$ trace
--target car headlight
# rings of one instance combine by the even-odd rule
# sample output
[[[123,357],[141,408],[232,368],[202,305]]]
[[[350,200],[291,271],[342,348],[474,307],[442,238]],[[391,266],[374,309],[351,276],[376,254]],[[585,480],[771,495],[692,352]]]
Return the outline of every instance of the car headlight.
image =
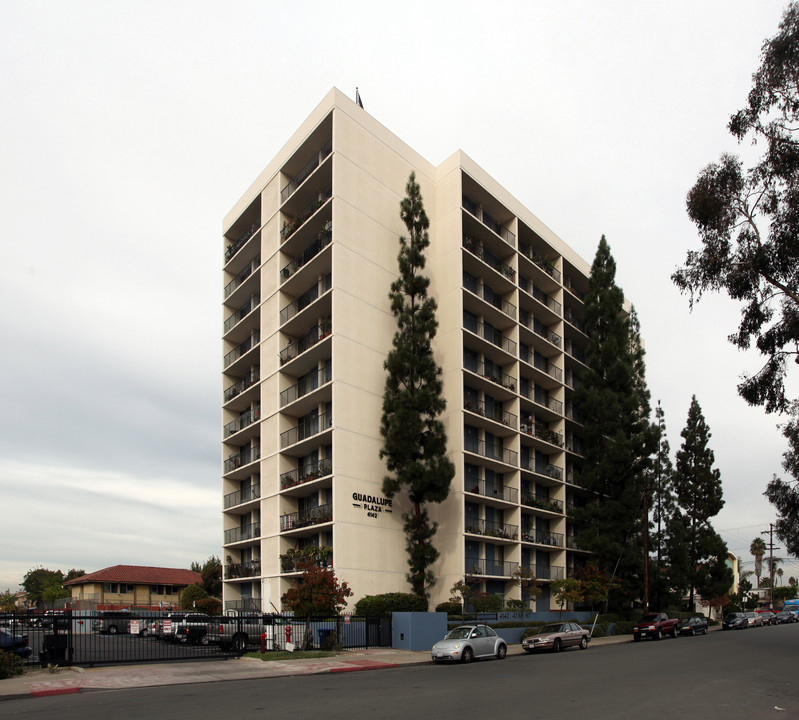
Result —
[[[454,649],[456,650],[460,648],[461,644],[460,643],[456,643],[452,645],[452,649]]]

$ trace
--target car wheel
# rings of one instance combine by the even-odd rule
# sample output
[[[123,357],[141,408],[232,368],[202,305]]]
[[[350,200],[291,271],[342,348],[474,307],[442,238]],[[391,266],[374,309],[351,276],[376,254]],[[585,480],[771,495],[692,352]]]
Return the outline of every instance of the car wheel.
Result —
[[[235,652],[239,653],[243,653],[246,649],[246,640],[245,636],[239,634],[239,635],[234,636],[232,643],[232,647]]]
[[[118,634],[118,629],[115,625],[111,625],[108,630],[109,634],[114,635]]]
[[[210,641],[208,636],[207,635],[203,635],[200,642],[203,646],[207,646],[210,645]]]
[[[706,626],[703,630],[703,635],[706,635],[708,633],[708,629]]]
[[[656,630],[654,636],[654,640],[659,641],[662,637],[660,629]]]
[[[579,647],[582,651],[583,650],[587,649],[588,645],[588,641],[586,637],[584,636],[580,639]]]
[[[673,638],[677,638],[678,636],[678,629],[676,625],[673,628],[672,632],[672,636]]]
[[[507,653],[507,648],[505,644],[501,643],[498,648],[497,653],[496,655],[497,659],[501,660],[505,658]]]
[[[461,659],[463,663],[470,663],[474,659],[474,655],[471,647],[466,646],[462,653]]]
[[[532,655],[533,653],[533,651],[529,649],[525,649],[524,652],[527,654]]]
[[[691,628],[690,632],[691,636],[695,636],[696,634],[695,629],[693,628]]]
[[[641,638],[639,635],[634,635],[633,640],[634,638],[634,642],[640,642]]]
[[[562,643],[560,638],[556,638],[553,644],[552,652],[554,653],[558,653],[560,652],[562,647]]]

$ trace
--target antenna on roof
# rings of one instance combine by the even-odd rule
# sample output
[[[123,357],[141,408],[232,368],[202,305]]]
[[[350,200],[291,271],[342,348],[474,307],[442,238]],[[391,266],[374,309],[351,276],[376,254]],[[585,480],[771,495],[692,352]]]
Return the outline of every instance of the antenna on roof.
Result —
[[[357,85],[356,87],[356,96],[355,100],[357,105],[363,109],[364,108],[359,92]]]

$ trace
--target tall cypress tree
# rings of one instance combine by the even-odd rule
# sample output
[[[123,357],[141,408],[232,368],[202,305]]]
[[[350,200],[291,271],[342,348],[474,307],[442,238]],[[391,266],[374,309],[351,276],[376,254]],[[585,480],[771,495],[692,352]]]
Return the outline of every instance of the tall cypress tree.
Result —
[[[641,544],[642,516],[642,496],[645,486],[641,463],[643,451],[641,443],[643,407],[648,401],[641,392],[641,381],[636,381],[636,363],[643,360],[631,351],[634,345],[629,318],[624,311],[622,290],[615,283],[616,266],[606,239],[602,235],[592,267],[588,292],[585,299],[584,324],[589,340],[586,353],[587,370],[581,374],[575,390],[574,402],[583,420],[585,461],[577,474],[577,482],[587,490],[592,501],[576,512],[575,519],[579,527],[578,537],[582,547],[593,552],[600,567],[613,572],[621,581],[620,593],[628,599],[640,596],[642,584],[643,552]],[[615,593],[617,602],[622,599]]]
[[[715,458],[709,443],[711,435],[696,396],[692,396],[686,425],[681,433],[683,443],[676,456],[676,471],[674,477],[674,487],[677,500],[682,510],[682,521],[685,531],[685,540],[687,547],[687,578],[689,585],[689,607],[693,607],[695,587],[703,583],[704,576],[702,567],[719,560],[716,556],[723,544],[711,526],[710,519],[719,513],[724,505],[720,471],[713,468]],[[722,557],[721,564],[726,558]]]
[[[406,196],[400,204],[401,217],[408,230],[408,237],[400,237],[400,250],[398,256],[399,276],[391,285],[391,309],[398,323],[392,346],[384,365],[387,372],[380,432],[385,440],[379,456],[385,459],[389,474],[383,479],[383,492],[390,498],[405,491],[411,510],[403,514],[409,570],[407,578],[415,594],[426,598],[435,579],[430,567],[440,555],[431,542],[438,525],[430,520],[425,503],[439,503],[447,498],[455,471],[453,463],[446,457],[447,439],[439,417],[446,407],[442,392],[441,370],[433,358],[432,341],[437,331],[436,302],[426,294],[431,281],[421,273],[425,266],[425,249],[429,246],[428,221],[415,174],[411,173],[406,188]]]

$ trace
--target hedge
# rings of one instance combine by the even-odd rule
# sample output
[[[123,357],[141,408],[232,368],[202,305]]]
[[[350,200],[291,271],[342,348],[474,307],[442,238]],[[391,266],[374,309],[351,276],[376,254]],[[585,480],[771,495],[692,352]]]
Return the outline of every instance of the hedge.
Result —
[[[413,593],[386,593],[381,595],[365,596],[357,602],[354,609],[356,615],[385,615],[395,612],[428,612],[428,600]]]

